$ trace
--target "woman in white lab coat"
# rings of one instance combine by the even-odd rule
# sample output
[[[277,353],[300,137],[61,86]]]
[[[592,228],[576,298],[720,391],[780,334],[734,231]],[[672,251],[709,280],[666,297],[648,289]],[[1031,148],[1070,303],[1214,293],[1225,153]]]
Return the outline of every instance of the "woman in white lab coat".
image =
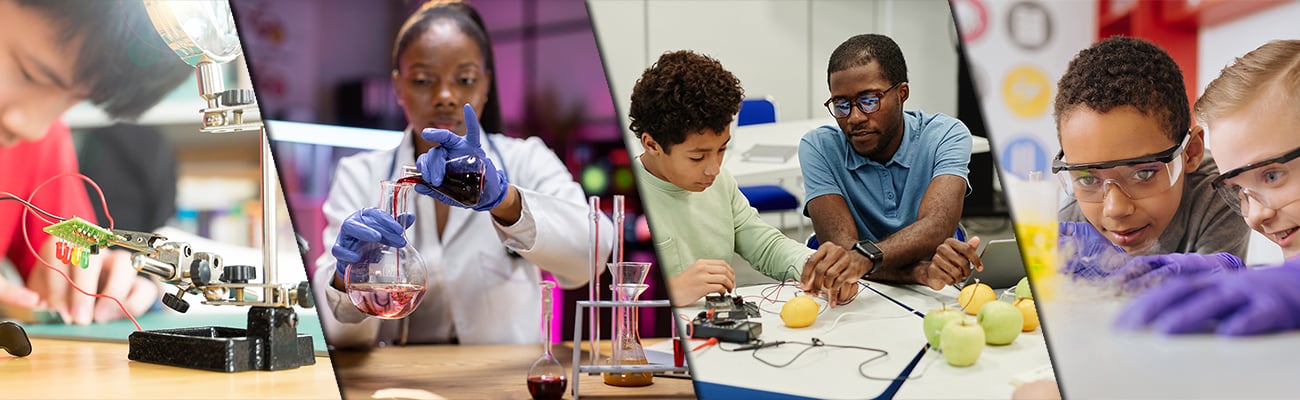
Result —
[[[379,344],[430,343],[534,343],[540,341],[540,282],[542,269],[554,275],[562,288],[576,288],[588,282],[590,245],[588,211],[583,192],[553,151],[538,138],[518,139],[501,135],[499,104],[493,84],[493,65],[490,42],[478,14],[467,5],[457,3],[422,7],[400,29],[394,51],[394,86],[409,123],[404,141],[394,150],[363,153],[340,160],[323,210],[329,223],[323,234],[326,243],[337,243],[333,253],[318,258],[314,286],[322,308],[322,320],[329,343],[336,347],[367,347]],[[402,165],[417,165],[417,155],[446,159],[448,151],[431,151],[435,146],[421,130],[441,127],[464,137],[476,109],[482,126],[481,150],[509,184],[496,193],[487,193],[478,210],[440,202],[429,196],[414,196],[416,221],[405,235],[425,261],[430,283],[419,309],[400,321],[370,318],[353,307],[336,272],[340,229],[358,210],[379,205],[379,181],[400,179]],[[613,242],[603,235],[600,256],[604,260]],[[496,195],[501,199],[499,205],[481,206]],[[611,231],[609,220],[601,216],[602,231]]]

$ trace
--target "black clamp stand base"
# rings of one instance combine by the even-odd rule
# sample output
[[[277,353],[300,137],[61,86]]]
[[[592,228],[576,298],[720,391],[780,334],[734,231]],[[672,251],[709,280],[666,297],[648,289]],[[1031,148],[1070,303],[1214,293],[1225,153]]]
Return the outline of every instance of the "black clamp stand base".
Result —
[[[196,369],[224,372],[237,372],[251,370],[262,370],[269,371],[291,369],[316,363],[311,335],[297,333],[298,316],[293,308],[263,307],[252,307],[248,314],[247,329],[211,326],[204,327],[168,329],[135,332],[129,335],[129,360]]]

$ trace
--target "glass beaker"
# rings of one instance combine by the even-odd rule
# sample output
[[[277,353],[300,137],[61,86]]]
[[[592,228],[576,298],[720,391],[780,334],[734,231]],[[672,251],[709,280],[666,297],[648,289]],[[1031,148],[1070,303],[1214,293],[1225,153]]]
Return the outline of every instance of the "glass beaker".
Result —
[[[1004,187],[1012,208],[1015,235],[1020,247],[1028,278],[1033,284],[1035,298],[1041,300],[1054,298],[1056,285],[1059,255],[1057,253],[1059,227],[1057,209],[1057,196],[1060,188],[1056,181],[1044,179],[1042,171],[1030,171],[1024,179],[1008,173]]]
[[[611,366],[630,365],[644,365],[648,363],[639,335],[639,307],[614,307],[614,322],[612,332],[612,356],[610,362]],[[614,283],[611,287],[615,301],[636,301],[649,285],[643,284],[651,263],[637,262],[609,263]],[[644,386],[653,384],[653,372],[619,372],[619,373],[603,373],[604,382],[608,385],[629,387]]]
[[[549,281],[540,282],[542,293],[542,325],[545,351],[539,359],[533,363],[528,372],[527,385],[530,394],[534,400],[541,400],[562,399],[567,385],[566,373],[563,365],[552,355],[552,332],[551,328],[553,305],[552,295],[556,283]]]
[[[360,249],[361,260],[345,267],[345,287],[353,304],[363,313],[383,319],[397,319],[407,316],[418,307],[426,291],[427,275],[422,257],[408,241],[408,246],[399,248],[387,246],[380,243],[371,243]],[[379,209],[399,220],[415,217],[407,212],[412,183],[397,181],[382,181]]]
[[[475,206],[480,201],[482,188],[484,184],[485,165],[482,159],[473,155],[466,155],[446,160],[443,181],[440,185],[434,186],[428,182],[423,180],[420,172],[415,165],[403,165],[403,178],[398,181],[423,185],[448,197],[467,207]]]

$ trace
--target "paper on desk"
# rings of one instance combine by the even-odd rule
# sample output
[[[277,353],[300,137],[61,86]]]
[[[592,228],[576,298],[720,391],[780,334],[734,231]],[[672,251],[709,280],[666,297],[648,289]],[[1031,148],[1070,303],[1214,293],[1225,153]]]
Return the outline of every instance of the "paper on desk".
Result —
[[[799,149],[795,146],[783,145],[777,145],[757,144],[742,154],[743,160],[751,162],[762,162],[779,164],[784,163],[797,153]]]

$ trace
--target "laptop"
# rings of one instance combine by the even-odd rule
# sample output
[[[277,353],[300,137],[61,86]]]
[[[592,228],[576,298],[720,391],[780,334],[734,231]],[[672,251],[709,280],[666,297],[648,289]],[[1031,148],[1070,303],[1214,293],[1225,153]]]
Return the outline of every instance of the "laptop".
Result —
[[[1026,276],[1026,272],[1017,241],[1013,239],[1001,239],[988,241],[980,251],[980,257],[983,262],[984,271],[974,271],[967,279],[956,286],[960,289],[966,285],[972,283],[977,279],[995,289],[1005,289],[1014,287]]]

